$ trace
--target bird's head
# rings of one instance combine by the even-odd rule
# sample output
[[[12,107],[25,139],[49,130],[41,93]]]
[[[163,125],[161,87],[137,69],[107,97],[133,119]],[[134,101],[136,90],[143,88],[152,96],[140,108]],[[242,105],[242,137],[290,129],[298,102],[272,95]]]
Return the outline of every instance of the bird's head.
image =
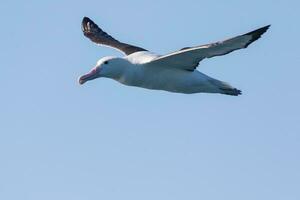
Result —
[[[116,78],[120,77],[123,72],[125,66],[128,62],[128,61],[122,58],[112,57],[104,57],[98,61],[96,65],[91,71],[84,75],[79,78],[79,82],[80,84],[84,84],[86,82],[97,78],[104,77],[116,79]]]

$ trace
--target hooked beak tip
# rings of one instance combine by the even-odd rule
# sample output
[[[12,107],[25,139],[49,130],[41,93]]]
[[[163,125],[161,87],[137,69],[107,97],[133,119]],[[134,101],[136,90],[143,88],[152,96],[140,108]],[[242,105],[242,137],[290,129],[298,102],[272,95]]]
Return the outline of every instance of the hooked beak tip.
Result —
[[[80,77],[78,80],[79,84],[82,85],[86,82],[85,80]]]

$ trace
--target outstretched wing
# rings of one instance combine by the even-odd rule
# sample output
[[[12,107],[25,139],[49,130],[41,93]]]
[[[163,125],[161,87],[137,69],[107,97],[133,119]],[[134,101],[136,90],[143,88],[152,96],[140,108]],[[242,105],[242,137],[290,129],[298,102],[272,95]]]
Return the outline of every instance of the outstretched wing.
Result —
[[[89,38],[92,41],[100,45],[108,46],[116,49],[121,51],[127,55],[137,52],[142,51],[147,51],[145,49],[128,44],[120,42],[105,32],[95,24],[92,20],[87,17],[84,17],[82,21],[82,30],[85,36]]]
[[[193,71],[198,65],[200,61],[206,58],[212,58],[210,57],[225,55],[233,51],[247,47],[253,42],[260,38],[262,34],[266,32],[270,26],[270,25],[263,27],[254,31],[229,39],[219,42],[194,47],[190,47],[184,48],[180,50],[157,58],[148,63],[149,65],[176,68]]]

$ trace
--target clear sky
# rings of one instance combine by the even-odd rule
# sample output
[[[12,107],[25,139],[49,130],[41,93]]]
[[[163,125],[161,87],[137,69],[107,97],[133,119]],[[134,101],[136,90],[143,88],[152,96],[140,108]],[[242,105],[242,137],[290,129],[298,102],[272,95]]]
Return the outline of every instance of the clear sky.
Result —
[[[113,200],[183,200],[254,200],[300,200],[300,97],[299,12],[300,2],[295,0],[211,1],[186,0],[182,1],[137,0],[119,1],[44,1],[0,1],[1,18],[0,91],[0,200],[90,200],[94,199]],[[198,69],[211,76],[230,83],[243,91],[243,95],[238,97],[209,94],[186,95],[128,87],[107,79],[99,79],[80,86],[76,79],[91,68],[99,58],[109,55],[122,56],[118,51],[94,45],[81,32],[81,21],[84,16],[88,16],[119,40],[141,46],[154,52],[164,54],[184,47],[212,42],[245,33],[265,25],[272,24],[271,29],[259,40],[246,49],[224,56],[203,61]]]

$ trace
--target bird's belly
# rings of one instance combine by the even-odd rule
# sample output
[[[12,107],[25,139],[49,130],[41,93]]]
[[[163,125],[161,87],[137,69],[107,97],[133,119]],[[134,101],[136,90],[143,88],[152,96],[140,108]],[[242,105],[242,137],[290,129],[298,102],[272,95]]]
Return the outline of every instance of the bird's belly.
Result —
[[[207,87],[208,82],[205,75],[199,72],[193,72],[178,70],[171,70],[165,69],[167,70],[152,70],[142,74],[143,75],[132,76],[129,78],[124,77],[120,82],[126,85],[134,86],[139,87],[150,89],[158,90],[162,90],[179,93],[193,93],[204,92]]]

